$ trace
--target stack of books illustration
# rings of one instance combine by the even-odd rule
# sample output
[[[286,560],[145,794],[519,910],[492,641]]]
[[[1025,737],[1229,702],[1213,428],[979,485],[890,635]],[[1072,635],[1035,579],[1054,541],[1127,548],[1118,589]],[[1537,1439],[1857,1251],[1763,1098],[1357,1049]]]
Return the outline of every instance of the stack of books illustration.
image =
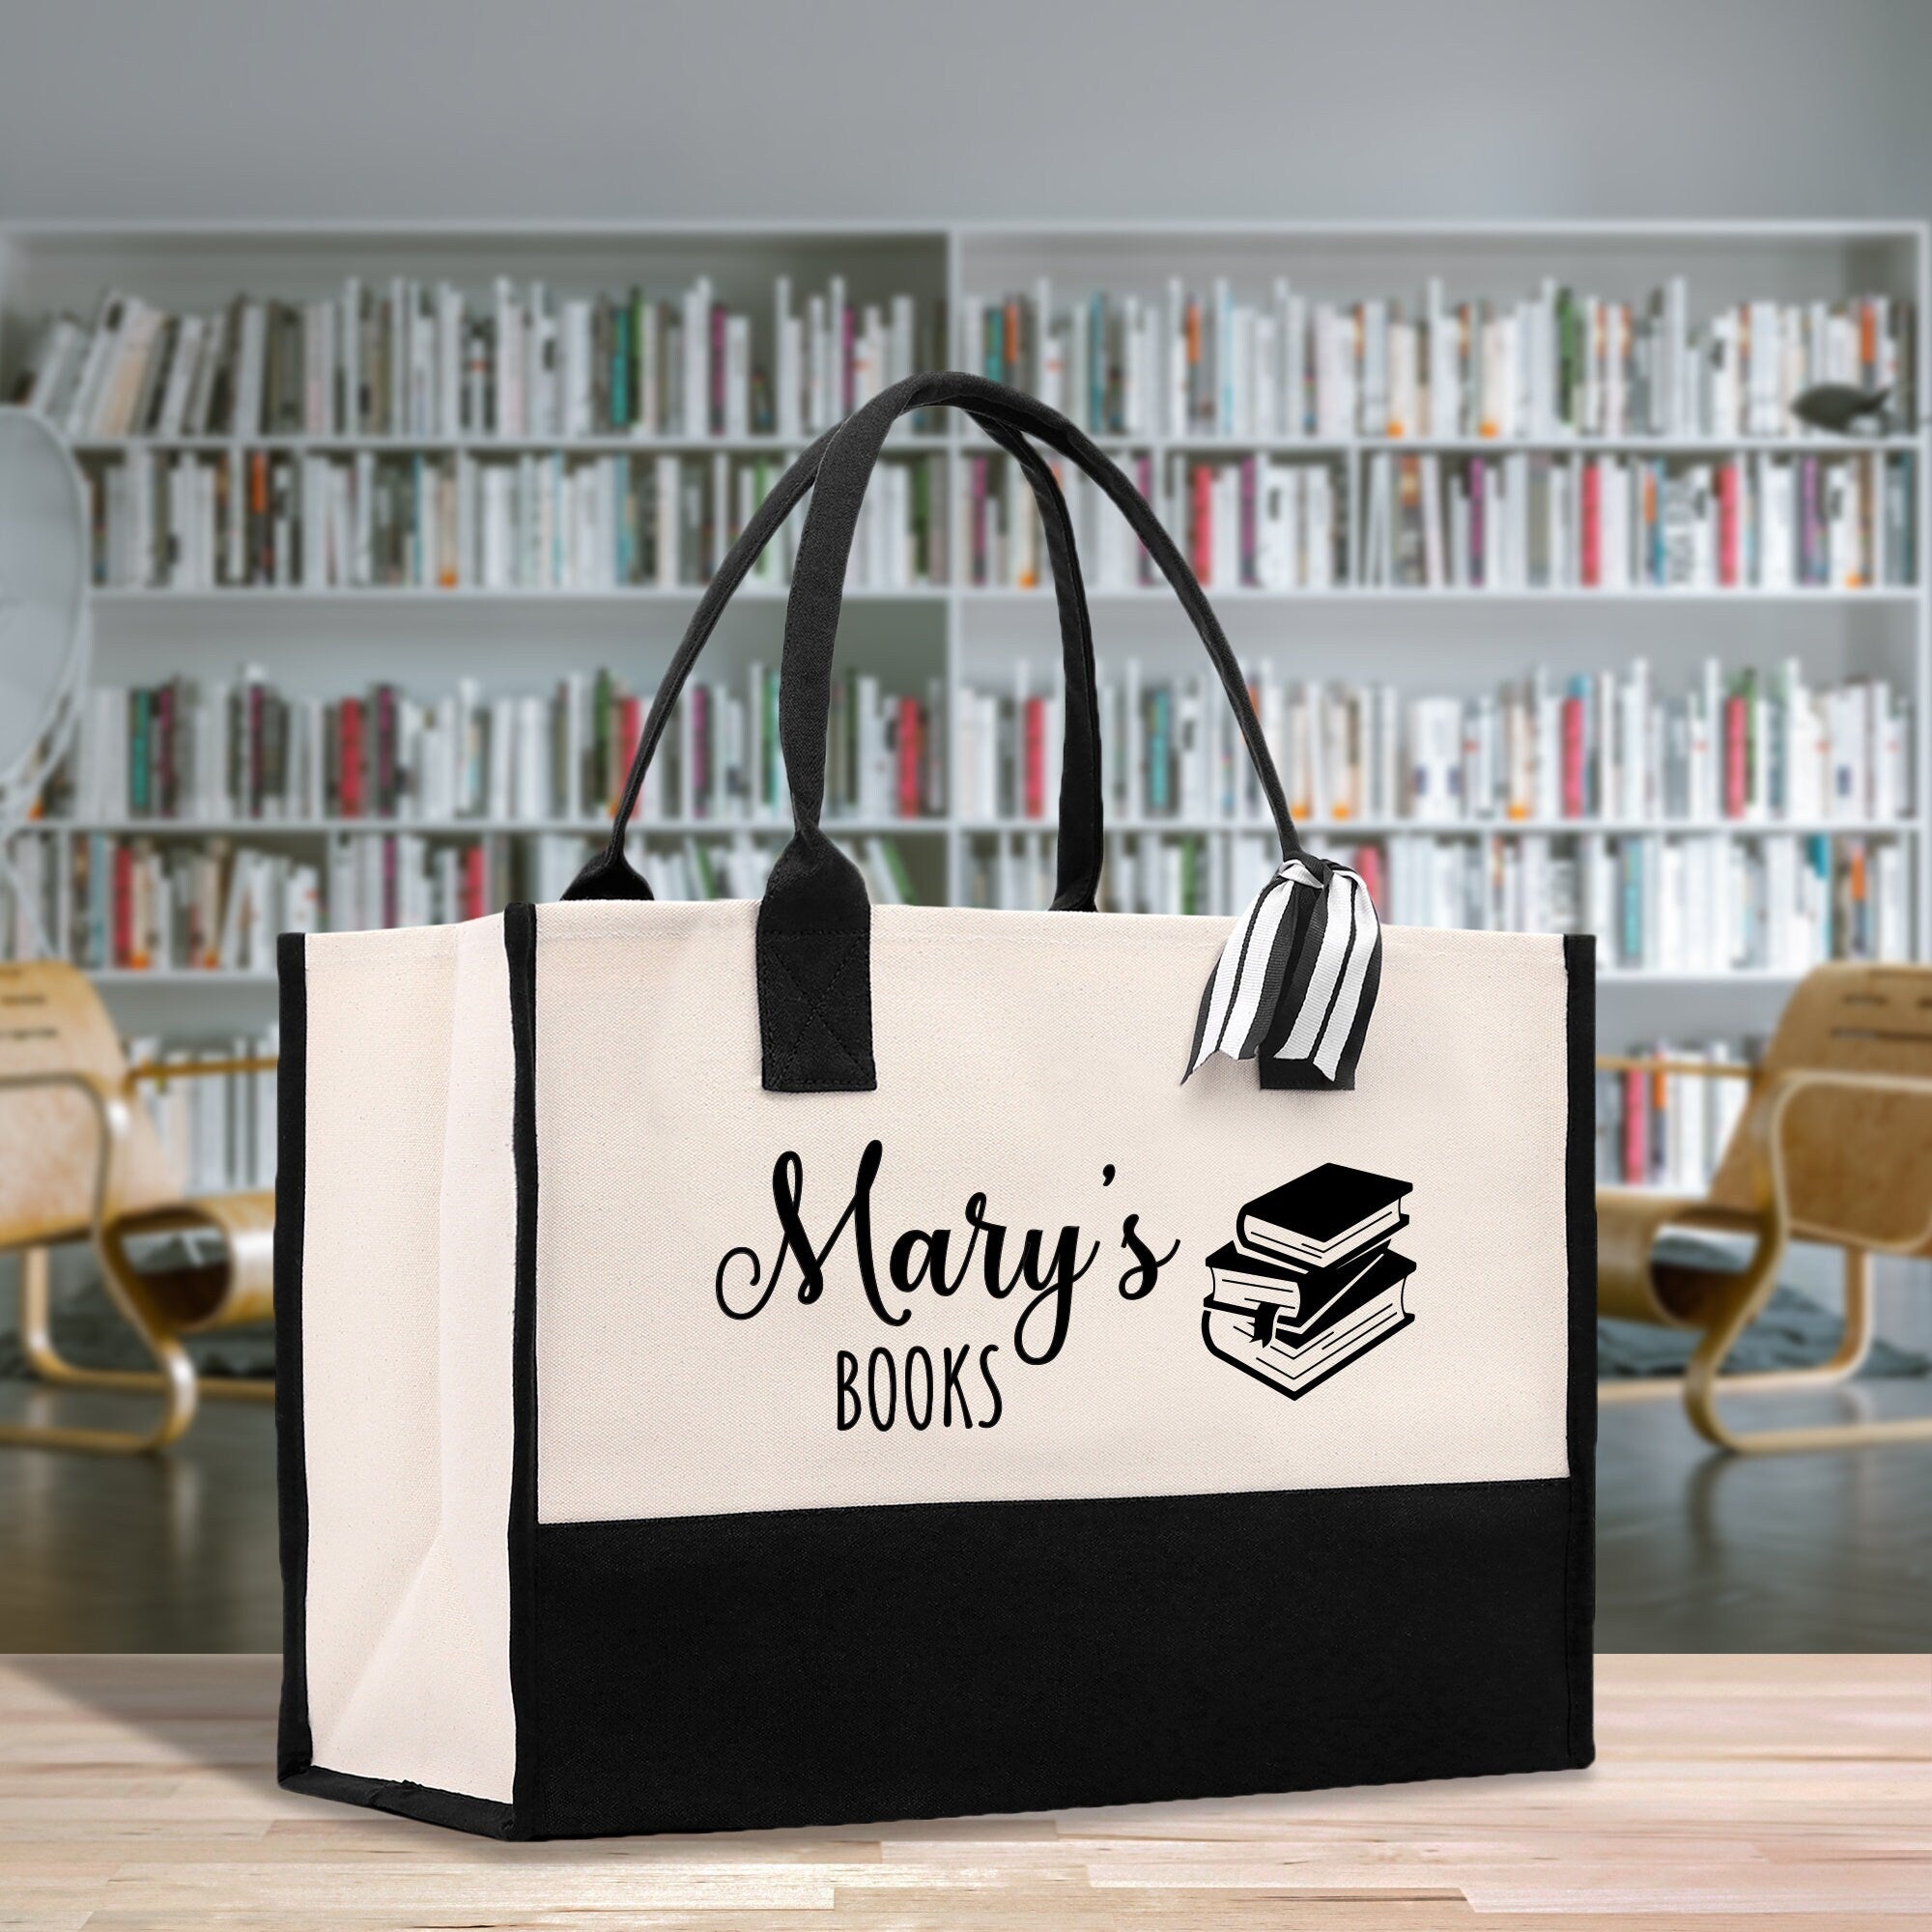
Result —
[[[1326,1162],[1247,1203],[1236,1219],[1236,1236],[1208,1258],[1211,1288],[1204,1305],[1203,1337],[1212,1354],[1296,1399],[1408,1324],[1414,1319],[1405,1306],[1405,1285],[1415,1264],[1391,1249],[1391,1240],[1409,1221],[1404,1208],[1410,1182]]]

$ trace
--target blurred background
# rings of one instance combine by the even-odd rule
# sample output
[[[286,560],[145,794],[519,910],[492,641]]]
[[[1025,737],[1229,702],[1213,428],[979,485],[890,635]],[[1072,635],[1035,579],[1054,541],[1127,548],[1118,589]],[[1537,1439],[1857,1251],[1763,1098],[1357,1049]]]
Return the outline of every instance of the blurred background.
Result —
[[[1604,1278],[1600,1647],[1611,1650],[1931,1648],[1932,980],[1928,959],[1926,353],[1932,11],[1916,5],[1140,5],[626,4],[0,4],[0,1651],[277,1647],[267,1259],[272,1213],[276,931],[448,921],[559,893],[587,854],[698,588],[791,454],[883,384],[921,367],[963,366],[1043,394],[1128,469],[1210,588],[1310,840],[1355,863],[1393,922],[1597,932]],[[934,415],[901,424],[869,497],[845,602],[828,810],[877,898],[1032,907],[1049,898],[1060,719],[1052,594],[1026,493],[970,424]],[[1112,910],[1228,915],[1266,874],[1263,812],[1179,611],[1091,487],[1067,475],[1101,659]],[[788,824],[771,721],[793,522],[730,608],[669,732],[630,837],[660,896],[755,896]]]

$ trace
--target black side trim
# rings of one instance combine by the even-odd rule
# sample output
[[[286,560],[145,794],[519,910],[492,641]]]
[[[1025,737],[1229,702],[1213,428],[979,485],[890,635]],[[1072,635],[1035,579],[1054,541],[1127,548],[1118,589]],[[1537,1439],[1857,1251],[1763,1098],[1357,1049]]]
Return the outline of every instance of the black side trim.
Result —
[[[541,1818],[554,1836],[775,1827],[1061,1807],[1561,1768],[1574,1764],[1563,1602],[1573,1484],[1550,1480],[1122,1499],[896,1506],[539,1526]]]
[[[1582,1767],[1594,1761],[1593,1696],[1593,1634],[1595,1585],[1594,1500],[1597,1426],[1597,1234],[1595,1210],[1595,939],[1587,935],[1569,935],[1564,942],[1567,987],[1568,1106],[1565,1160],[1569,1306],[1567,1444],[1570,1478],[1570,1518],[1565,1590],[1570,1717],[1570,1763]]]
[[[519,1836],[513,1827],[513,1806],[406,1781],[379,1780],[314,1767],[281,1777],[283,1787],[304,1795],[360,1805],[400,1816],[501,1839]]]
[[[508,905],[504,917],[514,1069],[512,1142],[517,1201],[512,1377],[513,1460],[507,1532],[510,1603],[509,1666],[516,1726],[513,1837],[540,1834],[539,1739],[536,1705],[536,1673],[538,1649],[537,1493],[536,1261],[538,1173],[536,1135],[536,908],[530,903]]]
[[[304,938],[298,933],[278,937],[279,1039],[276,1206],[274,1237],[275,1413],[280,1571],[282,1575],[284,1668],[278,1723],[277,1775],[285,1782],[308,1770],[313,1756],[306,1676],[306,1605],[308,1520],[304,1436],[301,1290],[305,1208],[306,1033],[307,1023]]]

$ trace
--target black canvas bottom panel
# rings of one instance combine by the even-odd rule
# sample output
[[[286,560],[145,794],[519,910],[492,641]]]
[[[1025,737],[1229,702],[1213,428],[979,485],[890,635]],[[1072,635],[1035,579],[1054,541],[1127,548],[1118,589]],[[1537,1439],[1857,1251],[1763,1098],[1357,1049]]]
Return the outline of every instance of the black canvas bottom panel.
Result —
[[[312,1766],[283,1775],[278,1780],[284,1788],[304,1795],[355,1804],[408,1818],[488,1836],[506,1838],[516,1835],[511,1805],[406,1781],[375,1779]]]
[[[1587,1686],[1573,1682],[1577,1617],[1586,1654],[1588,1601],[1575,1590],[1570,1483],[1554,1480],[1157,1498],[911,1506],[539,1526],[536,1533],[536,1815],[525,1823],[542,1836],[707,1831],[1038,1809],[1572,1767],[1592,1759]]]

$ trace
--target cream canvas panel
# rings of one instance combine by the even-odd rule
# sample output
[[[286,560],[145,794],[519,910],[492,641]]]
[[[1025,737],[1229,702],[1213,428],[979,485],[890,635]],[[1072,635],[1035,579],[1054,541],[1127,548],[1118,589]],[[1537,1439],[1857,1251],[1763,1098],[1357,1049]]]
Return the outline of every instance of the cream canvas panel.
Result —
[[[545,905],[536,915],[539,1517],[569,1521],[866,1504],[1149,1494],[1553,1477],[1567,1474],[1566,974],[1560,938],[1407,929],[1387,932],[1382,987],[1353,1093],[1261,1092],[1254,1067],[1216,1061],[1180,1086],[1198,1003],[1231,923],[1206,919],[875,907],[871,949],[876,1093],[772,1095],[761,1089],[752,902]],[[1296,1400],[1210,1353],[1202,1335],[1208,1255],[1232,1238],[1243,1204],[1328,1161],[1406,1181],[1407,1324]],[[982,1220],[1007,1228],[1001,1278],[1013,1278],[1027,1230],[1039,1230],[1040,1279],[1069,1225],[1079,1279],[1069,1292],[988,1293],[982,1234],[965,1280],[949,1295],[889,1280],[891,1251],[907,1232],[948,1230],[947,1278],[959,1275],[972,1199],[984,1195]],[[870,1142],[881,1148],[867,1206],[883,1320],[865,1293],[851,1223],[826,1257],[822,1295],[803,1305],[795,1254],[761,1310],[739,1320],[767,1292],[781,1241],[773,1168],[795,1153],[802,1226],[816,1249],[834,1233]],[[905,1395],[925,1380],[914,1350],[956,1369],[952,1422],[910,1427]],[[883,1432],[839,1390],[845,1350],[861,1400],[883,1349],[897,1394],[894,1426]],[[1050,1361],[1021,1361],[1015,1324],[1037,1299],[1022,1340],[1038,1356],[1065,1303],[1065,1342]],[[1164,1262],[1148,1289],[1130,1235]],[[906,1273],[928,1245],[914,1235]]]
[[[307,1161],[302,1258],[303,1418],[308,1493],[307,1681],[316,1765],[508,1803],[516,1756],[510,1687],[507,1531],[511,1468],[515,1208],[512,1135],[514,1071],[501,917],[452,927],[310,937],[305,946],[308,1013]]]

